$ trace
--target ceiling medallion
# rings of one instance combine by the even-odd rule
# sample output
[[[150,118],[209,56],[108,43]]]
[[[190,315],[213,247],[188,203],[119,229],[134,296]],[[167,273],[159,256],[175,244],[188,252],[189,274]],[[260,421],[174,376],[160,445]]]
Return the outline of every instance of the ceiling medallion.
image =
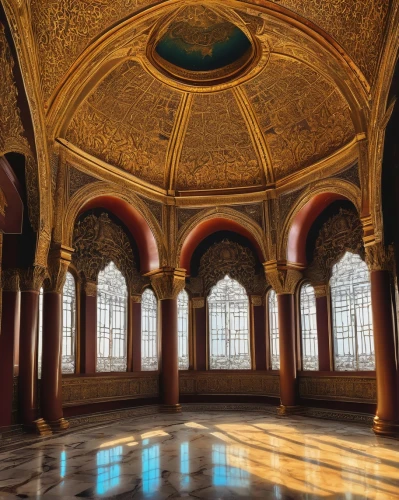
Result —
[[[227,88],[248,79],[252,74],[262,58],[263,51],[260,41],[251,34],[245,25],[241,27],[227,19],[217,11],[204,6],[192,5],[181,9],[166,21],[162,22],[155,27],[148,43],[146,54],[148,63],[147,68],[156,77],[166,83],[183,90],[207,92]]]

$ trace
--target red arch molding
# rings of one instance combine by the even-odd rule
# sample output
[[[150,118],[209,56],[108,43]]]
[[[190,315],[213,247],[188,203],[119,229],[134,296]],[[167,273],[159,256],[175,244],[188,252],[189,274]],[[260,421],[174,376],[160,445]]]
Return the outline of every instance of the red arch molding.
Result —
[[[188,276],[190,273],[191,259],[194,252],[200,242],[210,235],[218,231],[227,230],[237,233],[247,238],[254,246],[261,263],[264,263],[264,257],[261,249],[258,243],[252,234],[245,227],[234,221],[225,218],[217,217],[199,223],[189,234],[186,238],[181,249],[179,267],[186,269]]]
[[[140,258],[140,272],[146,273],[159,268],[159,255],[157,243],[153,234],[147,222],[138,210],[125,201],[112,196],[102,196],[92,199],[82,207],[78,215],[88,210],[95,208],[103,208],[108,210],[120,219],[124,223],[131,233],[138,247]]]
[[[307,265],[306,252],[306,242],[308,234],[317,217],[332,203],[337,200],[347,200],[347,198],[341,195],[334,193],[322,193],[315,196],[302,207],[295,216],[289,230],[287,246],[287,260],[291,262],[305,266]]]

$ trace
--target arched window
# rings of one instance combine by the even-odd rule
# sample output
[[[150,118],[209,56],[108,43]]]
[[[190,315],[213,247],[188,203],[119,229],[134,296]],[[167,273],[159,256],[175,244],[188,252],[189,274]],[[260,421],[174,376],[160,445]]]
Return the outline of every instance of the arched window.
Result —
[[[318,349],[317,329],[316,306],[316,299],[313,286],[309,284],[305,284],[301,286],[300,295],[300,306],[301,328],[302,352],[302,370],[319,370]]]
[[[280,368],[279,336],[278,319],[278,309],[277,296],[273,288],[268,295],[268,307],[269,329],[270,354],[271,368],[274,370],[279,370]]]
[[[371,303],[371,295],[369,271],[366,264],[359,255],[348,252],[347,251],[340,261],[333,266],[330,284],[331,290],[335,369],[340,371],[351,370],[375,370],[374,346]]]
[[[67,271],[65,283],[63,289],[63,299],[62,330],[62,362],[61,360],[62,373],[75,373],[75,344],[76,322],[76,298],[75,281],[73,275]]]
[[[178,311],[178,348],[179,370],[187,370],[189,367],[189,337],[188,339],[189,331],[189,298],[187,292],[183,289],[179,294],[177,299]]]
[[[158,369],[158,337],[157,330],[158,332],[157,324],[158,320],[157,309],[157,300],[153,291],[147,288],[143,293],[141,305],[142,309],[141,334],[142,351],[141,354],[141,369],[144,371],[152,371]]]
[[[210,366],[211,369],[250,369],[251,365],[250,346],[248,313],[249,309],[248,297],[244,288],[236,281],[226,275],[223,279],[218,282],[212,289],[208,297],[209,328]]]
[[[113,262],[110,262],[106,268],[98,274],[97,302],[97,359],[96,372],[122,372],[127,370],[127,288],[125,279]]]
[[[38,378],[41,379],[42,365],[42,356],[43,334],[43,288],[41,287],[39,295],[39,301],[38,324],[38,339],[37,358],[38,374]]]

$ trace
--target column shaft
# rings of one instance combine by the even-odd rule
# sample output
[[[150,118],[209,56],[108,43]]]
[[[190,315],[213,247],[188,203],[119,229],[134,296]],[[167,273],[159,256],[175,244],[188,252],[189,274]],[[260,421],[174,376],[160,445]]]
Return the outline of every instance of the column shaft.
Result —
[[[88,294],[85,290],[82,290],[81,299],[81,327],[80,331],[81,333],[80,340],[80,373],[91,374],[96,373],[96,354],[97,350],[96,341],[96,297]]]
[[[330,371],[331,368],[330,363],[330,353],[329,330],[328,300],[327,296],[316,297],[316,308],[317,328],[318,346],[319,368],[320,371]]]
[[[297,405],[296,397],[297,393],[296,380],[295,337],[294,304],[294,296],[291,294],[277,294],[278,306],[279,343],[280,351],[280,393],[281,405],[285,407],[292,407]]]
[[[266,370],[266,338],[265,307],[263,304],[260,306],[252,306],[253,315],[254,323],[255,351],[256,370]]]
[[[177,299],[165,299],[161,301],[161,312],[162,316],[161,320],[162,328],[162,393],[163,404],[167,407],[176,407],[179,403],[179,386],[178,359],[177,304]]]
[[[141,302],[132,302],[131,306],[132,320],[132,355],[133,371],[137,372],[141,371]]]
[[[206,339],[206,306],[199,308],[193,308],[195,329],[195,361],[196,359],[195,369],[199,371],[205,371],[207,366]]]

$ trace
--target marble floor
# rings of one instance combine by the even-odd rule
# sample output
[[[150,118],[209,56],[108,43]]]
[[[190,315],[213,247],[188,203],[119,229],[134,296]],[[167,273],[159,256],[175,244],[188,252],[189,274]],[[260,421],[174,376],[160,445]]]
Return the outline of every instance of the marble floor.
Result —
[[[26,447],[0,454],[0,498],[88,498],[143,499],[195,498],[226,499],[240,498],[285,499],[399,499],[399,441],[376,437],[364,426],[311,419],[298,416],[283,419],[259,413],[228,412],[202,413],[187,412],[180,415],[155,415],[123,421],[54,438]]]

